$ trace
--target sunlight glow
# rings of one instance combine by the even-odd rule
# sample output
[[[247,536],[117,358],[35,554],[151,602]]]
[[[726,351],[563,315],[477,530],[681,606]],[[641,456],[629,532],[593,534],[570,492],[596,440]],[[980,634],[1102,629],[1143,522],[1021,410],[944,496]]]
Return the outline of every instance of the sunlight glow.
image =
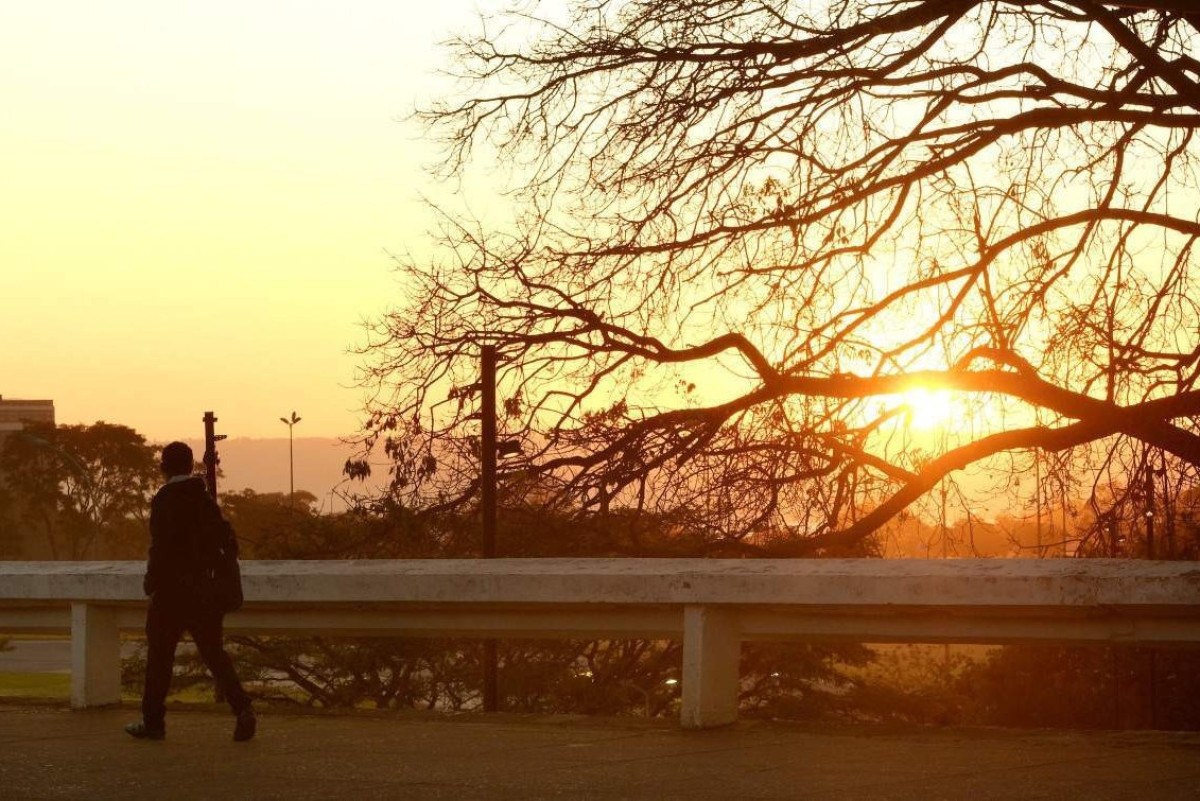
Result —
[[[954,409],[949,392],[942,390],[913,389],[901,396],[907,420],[914,431],[929,431],[935,429],[951,430],[955,428]]]
[[[0,393],[10,397],[53,398],[61,423],[121,422],[159,440],[196,435],[201,411],[215,408],[224,431],[237,436],[278,437],[278,409],[302,401],[309,435],[341,436],[357,430],[360,392],[352,386],[360,359],[348,350],[364,336],[358,321],[382,311],[401,294],[388,253],[417,249],[430,220],[420,200],[434,148],[406,118],[414,105],[442,90],[435,75],[447,56],[436,44],[473,19],[473,3],[459,0],[423,5],[368,0],[349,8],[330,0],[285,5],[214,0],[201,5],[130,0],[112,5],[66,2],[0,4],[0,91],[5,111],[0,136],[5,191],[0,194],[0,274],[0,341],[22,345],[0,349]]]

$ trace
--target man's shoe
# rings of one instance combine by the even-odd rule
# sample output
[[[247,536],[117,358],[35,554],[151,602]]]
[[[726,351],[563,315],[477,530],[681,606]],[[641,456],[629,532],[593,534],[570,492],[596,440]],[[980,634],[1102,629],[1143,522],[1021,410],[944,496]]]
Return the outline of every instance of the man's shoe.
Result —
[[[256,732],[257,722],[256,716],[253,709],[247,708],[238,713],[236,717],[236,722],[233,737],[233,741],[248,741],[254,737]]]
[[[148,728],[143,721],[137,721],[139,722],[127,724],[124,729],[128,734],[136,739],[159,740],[163,740],[166,734],[165,729]]]

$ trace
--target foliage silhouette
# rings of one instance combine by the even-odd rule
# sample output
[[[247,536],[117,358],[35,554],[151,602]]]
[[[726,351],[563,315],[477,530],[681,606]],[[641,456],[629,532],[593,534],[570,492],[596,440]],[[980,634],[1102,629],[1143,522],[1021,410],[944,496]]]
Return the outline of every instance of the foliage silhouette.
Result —
[[[0,451],[0,472],[4,477],[6,502],[0,505],[0,527],[27,532],[21,542],[8,547],[35,548],[52,559],[135,558],[145,554],[145,533],[149,499],[160,478],[156,449],[134,430],[125,426],[99,422],[92,425],[60,425],[33,423],[6,438]],[[41,540],[31,544],[28,532],[40,532]],[[29,559],[27,553],[13,554]]]
[[[508,436],[524,444],[507,468],[581,515],[621,507],[677,516],[750,554],[845,553],[956,470],[979,463],[1017,474],[1030,468],[1029,451],[1060,459],[1066,473],[1093,481],[1094,518],[1139,519],[1145,502],[1103,489],[1112,480],[1136,488],[1139,473],[1165,466],[1179,481],[1194,483],[1200,457],[1195,245],[1199,232],[1195,133],[1200,120],[1199,20],[1191,3],[1032,0],[808,1],[579,0],[566,12],[547,7],[514,13],[456,41],[454,64],[465,93],[423,113],[445,145],[444,175],[475,188],[484,169],[509,194],[481,220],[447,207],[436,252],[399,262],[408,301],[373,325],[363,379],[372,392],[362,437],[364,457],[347,465],[351,476],[369,472],[366,456],[379,450],[391,462],[392,489],[416,506],[470,506],[477,494],[472,423],[479,345],[498,347]],[[948,436],[921,458],[899,394],[918,388],[952,392],[956,421]]]

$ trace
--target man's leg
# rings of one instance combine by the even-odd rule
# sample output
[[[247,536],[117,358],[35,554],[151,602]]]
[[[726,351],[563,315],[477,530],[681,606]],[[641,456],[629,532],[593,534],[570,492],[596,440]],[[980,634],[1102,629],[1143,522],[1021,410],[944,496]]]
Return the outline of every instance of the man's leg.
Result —
[[[198,650],[221,692],[237,717],[232,739],[239,741],[251,740],[256,734],[257,722],[249,697],[241,686],[230,658],[223,648],[223,615],[219,613],[198,612],[189,627]]]
[[[147,661],[142,704],[143,723],[147,730],[160,731],[165,730],[165,700],[169,692],[173,672],[175,652],[182,630],[178,613],[152,601],[149,605],[145,630],[147,639]]]
[[[194,641],[201,657],[235,715],[251,707],[251,700],[241,685],[230,658],[223,648],[223,615],[206,612],[197,614],[189,627]]]

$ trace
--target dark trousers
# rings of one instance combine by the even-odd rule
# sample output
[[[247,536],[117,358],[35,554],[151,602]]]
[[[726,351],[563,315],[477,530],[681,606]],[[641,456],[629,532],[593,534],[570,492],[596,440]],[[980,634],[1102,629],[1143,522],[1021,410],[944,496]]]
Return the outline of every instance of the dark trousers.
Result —
[[[251,706],[251,700],[242,687],[229,657],[223,648],[223,617],[221,613],[151,602],[147,613],[146,630],[148,653],[142,704],[143,721],[149,729],[164,729],[165,701],[170,689],[176,647],[183,633],[189,632],[204,663],[235,714]]]

